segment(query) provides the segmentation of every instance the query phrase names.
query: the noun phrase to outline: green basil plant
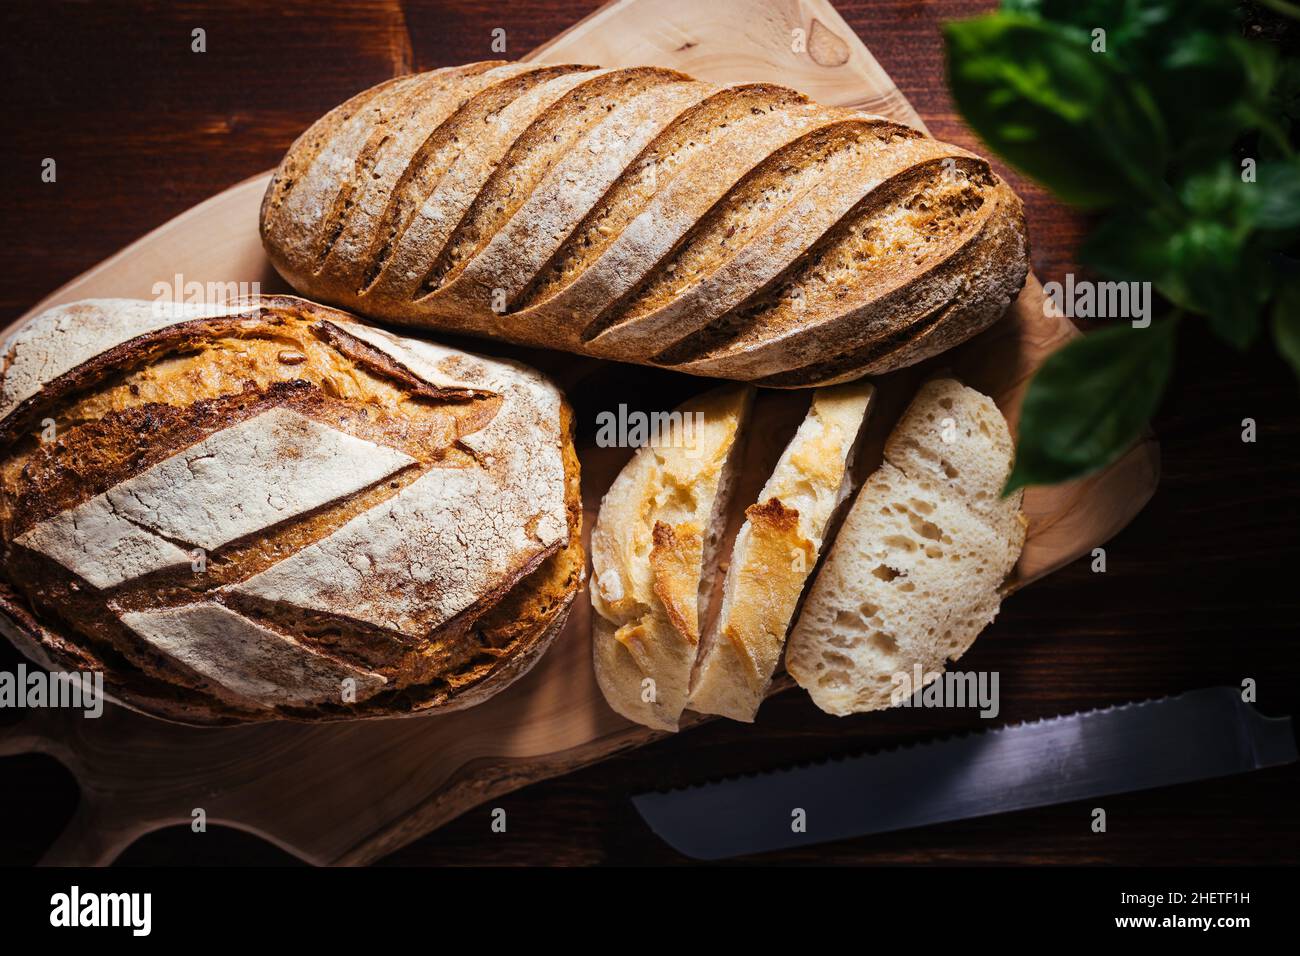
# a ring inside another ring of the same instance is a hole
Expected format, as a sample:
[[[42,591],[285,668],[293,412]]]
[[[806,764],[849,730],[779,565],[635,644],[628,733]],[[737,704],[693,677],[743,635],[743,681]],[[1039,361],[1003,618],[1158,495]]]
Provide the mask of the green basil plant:
[[[1177,337],[1196,321],[1237,351],[1249,348],[1266,329],[1281,355],[1300,373],[1300,160],[1300,59],[1286,54],[1285,46],[1244,37],[1243,17],[1277,18],[1294,35],[1300,7],[1287,0],[1263,0],[1235,5],[1227,0],[1004,0],[998,12],[945,25],[949,82],[959,110],[991,149],[1062,199],[1097,215],[1079,257],[1092,272],[1120,282],[1149,282],[1159,297],[1160,315],[1144,323],[1119,320],[1072,342],[1049,357],[1031,382],[1022,407],[1017,462],[1005,490],[1078,478],[1108,464],[1130,447],[1157,408],[1172,371]]]

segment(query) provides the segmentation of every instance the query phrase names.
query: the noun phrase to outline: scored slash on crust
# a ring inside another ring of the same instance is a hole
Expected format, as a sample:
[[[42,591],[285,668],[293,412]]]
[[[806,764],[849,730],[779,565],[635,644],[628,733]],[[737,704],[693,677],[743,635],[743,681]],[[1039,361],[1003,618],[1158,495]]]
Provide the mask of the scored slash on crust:
[[[17,538],[18,544],[43,552],[102,590],[165,567],[190,563],[190,556],[173,542],[208,551],[351,494],[417,462],[410,456],[319,424],[294,411],[276,408],[224,429],[81,504],[39,524]],[[267,489],[261,494],[249,492],[260,485]]]
[[[274,266],[302,292],[383,319],[781,387],[815,386],[910,365],[968,338],[995,322],[1028,273],[1022,204],[981,158],[878,116],[819,106],[797,92],[767,83],[717,87],[668,70],[647,67],[605,70],[576,65],[469,65],[387,86],[359,107],[326,115],[289,150],[270,189],[260,228]],[[798,314],[790,310],[790,288],[800,289]],[[799,182],[792,194],[780,191],[783,181]]]
[[[291,297],[263,297],[225,307],[154,311],[150,303],[119,300],[78,302],[43,313],[11,338],[0,388],[6,456],[24,460],[0,504],[8,543],[0,602],[8,625],[57,664],[101,670],[120,700],[149,712],[189,722],[394,715],[460,707],[486,698],[524,674],[557,632],[582,578],[579,495],[570,413],[556,387],[527,366],[397,337],[357,323],[350,316]],[[45,441],[28,426],[58,408],[57,436]]]

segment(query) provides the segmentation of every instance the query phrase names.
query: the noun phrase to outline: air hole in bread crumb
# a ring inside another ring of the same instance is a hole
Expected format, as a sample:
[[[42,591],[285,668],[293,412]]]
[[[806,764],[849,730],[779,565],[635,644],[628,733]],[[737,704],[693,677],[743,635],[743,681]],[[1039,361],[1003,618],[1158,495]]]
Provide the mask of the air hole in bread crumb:
[[[950,479],[954,479],[958,477],[959,471],[946,460],[941,460],[940,463],[946,477]]]
[[[932,522],[924,520],[918,516],[909,514],[909,522],[913,530],[923,538],[928,540],[937,541],[941,539],[942,533],[938,526]]]
[[[953,402],[951,398],[943,398],[938,401],[938,404],[946,410],[951,410],[953,407]]]
[[[886,565],[882,564],[873,569],[872,574],[880,580],[888,582],[892,581],[900,575],[901,573]]]
[[[932,514],[935,509],[934,505],[923,500],[913,498],[908,502],[915,511],[924,516]]]
[[[860,606],[860,613],[863,618],[869,618],[873,617],[878,613],[879,609],[878,607],[869,603],[865,603]]]
[[[927,557],[931,559],[940,559],[944,556],[942,550],[936,546],[932,545],[926,547],[924,552]]]
[[[818,685],[823,688],[840,688],[848,685],[848,674],[843,671],[832,671],[821,675],[818,679]]]
[[[909,538],[901,535],[891,535],[882,539],[882,543],[890,548],[907,552],[911,552],[916,551],[918,547],[916,543]]]
[[[846,609],[842,609],[836,613],[834,627],[842,632],[855,630],[859,625],[859,619],[857,614],[850,610]]]
[[[891,635],[881,632],[877,632],[872,634],[869,640],[870,646],[875,650],[883,654],[892,655],[896,654],[898,650],[898,644],[896,639]]]
[[[899,585],[898,584],[898,589],[903,592],[909,593],[915,591],[915,584],[911,582],[905,582]]]

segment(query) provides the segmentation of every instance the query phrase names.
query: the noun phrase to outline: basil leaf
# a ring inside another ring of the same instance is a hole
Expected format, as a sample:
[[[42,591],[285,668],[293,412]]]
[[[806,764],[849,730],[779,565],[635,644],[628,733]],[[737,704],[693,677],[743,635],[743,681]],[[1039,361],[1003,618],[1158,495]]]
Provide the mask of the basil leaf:
[[[1244,131],[1277,124],[1266,102],[1277,71],[1276,51],[1269,45],[1247,41],[1239,35],[1238,19],[1231,5],[1220,0],[1003,0],[1002,11],[1079,30],[1091,38],[1095,29],[1104,31],[1107,59],[1133,80],[1147,87],[1158,107],[1170,144],[1170,158],[1192,163],[1199,158],[1221,157]]]
[[[1258,335],[1262,310],[1271,291],[1272,279],[1267,266],[1269,255],[1252,229],[1264,195],[1259,184],[1244,184],[1227,163],[1213,171],[1187,179],[1180,191],[1184,213],[1176,218],[1155,210],[1126,210],[1113,214],[1098,225],[1081,248],[1081,259],[1099,272],[1129,281],[1149,281],[1164,297],[1185,310],[1206,316],[1215,334],[1239,350],[1248,347]]]
[[[1098,222],[1080,246],[1079,254],[1081,262],[1097,272],[1126,281],[1150,281],[1169,299],[1180,305],[1184,305],[1177,286],[1169,281],[1170,258],[1169,237],[1176,228],[1157,212],[1150,210],[1121,209]]]
[[[1277,74],[1269,94],[1269,110],[1283,120],[1293,120],[1300,119],[1300,58],[1290,58],[1282,61],[1277,70]]]
[[[1214,221],[1237,230],[1245,231],[1254,223],[1261,198],[1261,191],[1256,184],[1242,181],[1241,170],[1226,162],[1220,162],[1212,166],[1208,171],[1198,172],[1184,178],[1178,190],[1184,205],[1191,216]]]
[[[1258,193],[1258,201],[1254,216],[1254,223],[1264,230],[1286,230],[1300,226],[1300,157],[1289,160],[1264,161],[1259,164],[1255,186]]]
[[[1274,305],[1272,317],[1272,328],[1273,336],[1279,352],[1288,362],[1296,374],[1300,377],[1300,278],[1294,278],[1284,284]]]
[[[1261,295],[1268,288],[1261,275],[1261,258],[1247,254],[1245,236],[1221,223],[1198,219],[1174,236],[1171,246],[1171,271],[1182,279],[1184,301],[1206,316],[1212,329],[1222,339],[1241,351],[1249,346],[1258,333]]]
[[[1089,208],[1131,201],[1166,201],[1168,191],[1162,179],[1167,157],[1164,126],[1147,90],[1127,77],[1103,54],[1091,52],[1089,34],[1075,28],[1040,22],[1022,15],[996,14],[946,24],[948,71],[954,97],[965,118],[994,150],[1068,201]]]
[[[1142,72],[1160,109],[1173,145],[1170,156],[1185,164],[1194,164],[1199,160],[1213,161],[1224,155],[1242,134],[1266,122],[1266,93],[1272,81],[1274,59],[1271,51],[1234,36],[1198,31],[1171,37],[1162,57],[1156,60],[1156,69]]]
[[[1108,45],[1115,47],[1160,40],[1171,32],[1180,29],[1198,29],[1225,32],[1233,29],[1234,19],[1229,5],[1220,0],[1002,0],[1001,9],[1004,13],[1016,13],[1075,26],[1088,31],[1100,27],[1107,31]]]
[[[1076,339],[1048,357],[1033,378],[1022,404],[1016,462],[1003,494],[1030,485],[1056,483],[1081,477],[1110,463],[1129,448],[1156,409],[1170,376],[1175,352],[1177,321],[1171,318],[1137,330],[1127,325],[1110,327]]]
[[[1181,225],[1154,211],[1126,210],[1113,214],[1097,225],[1081,246],[1080,255],[1081,261],[1102,274],[1131,282],[1149,282],[1169,301],[1188,311],[1203,314],[1206,308],[1187,281],[1176,260]]]

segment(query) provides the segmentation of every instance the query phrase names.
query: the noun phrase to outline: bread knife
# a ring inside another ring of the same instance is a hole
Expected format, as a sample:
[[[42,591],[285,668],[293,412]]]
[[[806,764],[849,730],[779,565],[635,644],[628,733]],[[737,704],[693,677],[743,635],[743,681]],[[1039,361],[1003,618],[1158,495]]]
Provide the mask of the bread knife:
[[[1231,775],[1297,761],[1297,752],[1291,717],[1270,718],[1259,714],[1233,687],[1214,687],[1165,698],[1087,711],[876,752],[633,797],[634,805],[655,833],[681,853],[694,859],[711,860],[836,840]]]

